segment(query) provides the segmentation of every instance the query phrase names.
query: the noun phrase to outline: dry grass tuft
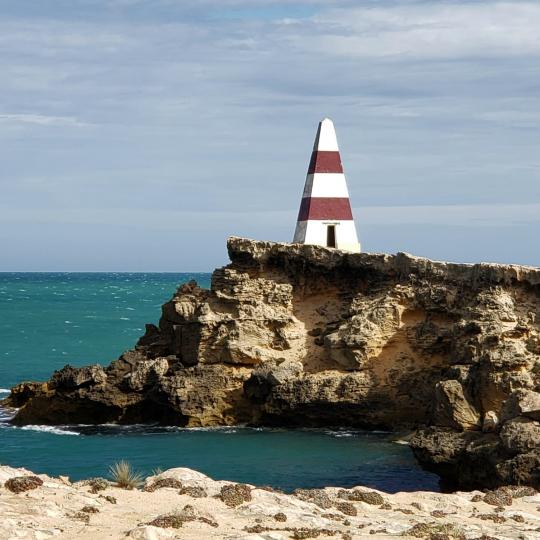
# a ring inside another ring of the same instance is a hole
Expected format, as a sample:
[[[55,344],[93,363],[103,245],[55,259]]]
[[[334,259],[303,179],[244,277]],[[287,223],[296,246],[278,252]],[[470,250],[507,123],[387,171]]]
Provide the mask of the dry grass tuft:
[[[141,486],[143,482],[143,476],[139,473],[133,470],[132,465],[122,459],[109,468],[110,475],[117,486],[126,489],[135,489]]]

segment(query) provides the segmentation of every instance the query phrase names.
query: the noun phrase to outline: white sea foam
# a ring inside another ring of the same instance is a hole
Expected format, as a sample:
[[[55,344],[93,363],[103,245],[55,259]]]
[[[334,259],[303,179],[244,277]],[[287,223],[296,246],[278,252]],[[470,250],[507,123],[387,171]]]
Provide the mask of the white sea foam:
[[[0,425],[7,425],[6,423],[10,421],[15,415],[18,409],[14,408],[0,408]]]
[[[0,388],[0,393],[10,393],[10,390],[5,388]]]
[[[393,441],[395,444],[406,445],[408,446],[410,444],[409,441],[407,441],[402,439],[398,439]]]
[[[113,429],[119,432],[152,431],[156,430],[159,431],[184,432],[216,432],[229,434],[230,433],[236,433],[240,430],[245,429],[254,429],[241,426],[218,426],[196,427],[164,426],[155,423],[149,424],[133,424],[125,425],[114,423],[105,423],[95,425],[91,424],[79,424],[71,427],[90,427],[99,430],[99,428]],[[257,431],[259,428],[255,428]],[[262,428],[264,431],[266,428]]]
[[[228,434],[238,433],[238,428],[227,426],[210,426],[208,427],[188,427],[190,428],[172,427],[176,431],[182,431],[191,432],[195,431],[200,432],[216,432]]]
[[[43,425],[27,425],[20,428],[20,429],[25,430],[43,432],[50,433],[58,435],[70,435],[79,436],[80,433],[59,427],[55,426]]]

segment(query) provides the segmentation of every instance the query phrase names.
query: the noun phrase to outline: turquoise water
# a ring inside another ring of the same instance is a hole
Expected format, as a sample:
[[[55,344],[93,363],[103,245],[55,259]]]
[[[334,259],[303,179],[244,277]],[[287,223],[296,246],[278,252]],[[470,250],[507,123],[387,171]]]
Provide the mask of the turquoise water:
[[[8,412],[0,413],[0,463],[52,474],[68,474],[74,479],[107,474],[108,465],[125,458],[144,474],[155,468],[191,467],[219,479],[227,479],[283,488],[368,485],[388,491],[424,489],[438,490],[437,477],[418,468],[408,447],[394,442],[396,436],[388,433],[369,433],[357,431],[253,429],[247,428],[197,429],[162,428],[147,426],[31,426],[16,428],[7,424]],[[52,372],[68,363],[79,365],[96,362],[106,364],[135,343],[144,330],[144,323],[158,321],[161,304],[170,298],[178,284],[195,278],[202,286],[209,286],[210,274],[0,273],[0,388],[4,390],[23,380],[46,380]]]

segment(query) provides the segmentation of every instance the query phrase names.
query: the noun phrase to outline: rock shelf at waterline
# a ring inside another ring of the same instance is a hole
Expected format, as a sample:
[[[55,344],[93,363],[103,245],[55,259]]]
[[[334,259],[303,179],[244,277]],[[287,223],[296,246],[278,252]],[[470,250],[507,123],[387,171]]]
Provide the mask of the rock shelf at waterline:
[[[200,289],[195,283],[184,284],[163,307],[159,325],[150,324],[136,346],[106,368],[95,365],[84,368],[64,367],[44,383],[21,383],[3,403],[20,408],[12,422],[19,424],[125,423],[156,422],[190,427],[240,424],[302,427],[349,426],[367,429],[416,430],[410,444],[421,464],[440,475],[448,488],[492,487],[509,484],[540,484],[540,268],[490,264],[471,265],[435,262],[405,254],[389,255],[344,252],[316,246],[262,242],[232,237],[228,243],[231,264],[213,272],[211,290]]]
[[[291,495],[269,488],[214,480],[196,471],[184,468],[171,469],[139,481],[135,473],[125,489],[106,479],[95,479],[73,483],[65,476],[55,478],[35,474],[27,470],[0,466],[0,514],[7,518],[0,520],[0,538],[46,538],[92,540],[115,538],[129,538],[137,540],[231,538],[242,540],[280,540],[306,538],[387,538],[393,536],[413,538],[465,538],[469,539],[502,538],[538,538],[540,497],[532,487],[483,492],[445,494],[422,492],[390,494],[359,486],[352,489],[329,488],[312,490],[297,490]]]

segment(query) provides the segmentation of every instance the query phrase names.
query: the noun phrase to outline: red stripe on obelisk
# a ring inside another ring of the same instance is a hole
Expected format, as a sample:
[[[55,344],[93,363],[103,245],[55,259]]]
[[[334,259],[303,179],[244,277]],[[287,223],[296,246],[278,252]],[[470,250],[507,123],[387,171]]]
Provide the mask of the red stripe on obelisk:
[[[321,173],[343,173],[343,169],[339,151],[321,151],[315,150],[312,154],[308,170],[308,174]]]
[[[298,221],[315,220],[329,219],[332,220],[352,220],[353,218],[349,198],[311,197],[307,197],[302,199],[298,217]]]

